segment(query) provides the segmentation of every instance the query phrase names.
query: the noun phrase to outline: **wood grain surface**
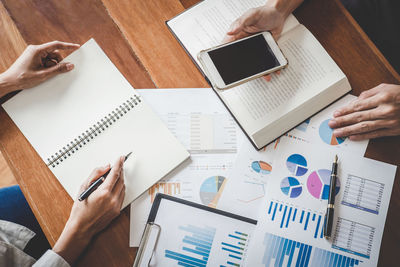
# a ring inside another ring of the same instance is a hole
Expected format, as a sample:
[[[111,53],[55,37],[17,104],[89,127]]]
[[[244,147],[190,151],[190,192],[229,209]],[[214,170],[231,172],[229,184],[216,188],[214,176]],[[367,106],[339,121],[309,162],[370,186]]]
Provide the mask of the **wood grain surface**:
[[[26,46],[25,42],[21,36],[13,21],[6,10],[0,1],[0,49],[0,73],[5,71],[16,59],[23,51]],[[0,188],[9,186],[17,183],[6,161],[0,152]]]
[[[51,1],[12,1],[3,0],[2,4],[9,15],[13,20],[22,38],[29,44],[37,44],[53,40],[60,40],[73,42],[81,44],[93,37],[121,72],[135,88],[153,88],[154,84],[123,35],[108,13],[101,1],[92,0],[84,1],[55,0]],[[36,217],[51,245],[56,242],[68,218],[72,204],[72,200],[2,108],[0,114],[0,144],[3,154],[10,166]],[[79,266],[104,266],[104,263],[110,263],[106,266],[131,266],[137,249],[129,248],[129,209],[125,209],[121,216],[116,220],[103,232],[96,237],[79,261]],[[11,26],[8,31],[8,36],[14,36]],[[9,66],[13,60],[9,60],[2,64]],[[81,179],[86,179],[87,174],[79,174],[86,176]],[[8,53],[1,47],[2,52]]]
[[[117,67],[135,88],[173,87],[203,87],[207,85],[191,61],[166,28],[164,22],[199,1],[196,0],[123,0],[119,1],[105,0],[51,0],[47,1],[27,0],[23,1],[7,0],[0,0],[4,6],[0,20],[4,28],[0,27],[0,69],[9,66],[27,43],[41,43],[55,39],[80,43],[94,37]],[[298,18],[317,38],[349,78],[355,95],[381,83],[400,83],[400,77],[393,69],[337,0],[309,0],[294,13]],[[72,203],[71,199],[2,108],[0,114],[0,148],[11,169],[51,244],[55,243],[68,217]],[[122,215],[97,237],[79,260],[78,266],[131,266],[137,250],[128,248],[129,227],[129,215],[126,208]],[[397,258],[396,252],[400,250],[400,215],[400,187],[398,170],[383,239],[379,266],[396,266]],[[372,140],[365,156],[400,166],[400,141],[398,137]],[[15,49],[9,57],[3,57],[4,49]],[[13,40],[17,40],[16,45],[11,45]],[[4,18],[4,11],[9,17]]]
[[[158,88],[174,88],[209,87],[196,67],[187,56],[184,50],[169,31],[165,24],[166,21],[185,10],[179,1],[175,0],[124,0],[120,1],[108,0],[103,0],[104,3],[111,15],[119,26],[143,64],[150,74]]]

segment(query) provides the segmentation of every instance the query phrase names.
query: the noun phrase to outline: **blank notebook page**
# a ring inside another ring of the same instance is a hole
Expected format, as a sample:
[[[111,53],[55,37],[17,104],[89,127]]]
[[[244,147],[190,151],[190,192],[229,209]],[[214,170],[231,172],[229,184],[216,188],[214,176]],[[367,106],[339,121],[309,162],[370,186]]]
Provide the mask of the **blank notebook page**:
[[[126,192],[124,207],[186,159],[190,155],[168,130],[162,122],[140,97],[112,63],[92,38],[80,48],[65,59],[66,62],[72,62],[75,66],[74,70],[57,76],[34,88],[23,91],[5,103],[3,107],[70,195],[75,198],[78,193],[79,186],[88,176],[95,167],[103,166],[108,163],[114,163],[119,156],[134,152],[124,165]]]

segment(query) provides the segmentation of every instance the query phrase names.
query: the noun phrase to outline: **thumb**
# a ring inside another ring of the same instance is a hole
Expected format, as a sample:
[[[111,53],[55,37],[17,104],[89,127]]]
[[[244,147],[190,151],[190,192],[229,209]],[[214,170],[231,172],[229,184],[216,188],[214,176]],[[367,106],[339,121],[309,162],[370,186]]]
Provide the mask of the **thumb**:
[[[243,26],[242,19],[240,18],[235,21],[234,21],[230,27],[229,31],[226,33],[229,35],[235,35],[239,33],[243,30]]]
[[[95,181],[100,177],[105,174],[109,169],[110,171],[110,164],[105,165],[105,166],[94,169],[87,179],[83,182],[80,188],[80,190],[81,192],[85,190]]]
[[[60,73],[64,73],[69,71],[73,69],[74,67],[75,66],[71,63],[60,63],[48,68],[46,68],[38,72],[38,75],[41,76],[48,78],[52,77]]]

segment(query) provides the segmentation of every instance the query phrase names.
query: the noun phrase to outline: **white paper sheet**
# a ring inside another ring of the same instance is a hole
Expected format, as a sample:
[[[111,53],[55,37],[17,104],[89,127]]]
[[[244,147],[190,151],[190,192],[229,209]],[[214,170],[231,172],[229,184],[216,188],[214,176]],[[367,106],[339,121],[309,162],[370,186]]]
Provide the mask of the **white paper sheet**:
[[[99,127],[102,133],[98,132],[79,146],[79,150],[74,149],[69,150],[67,146],[76,143],[80,136],[95,127],[103,119],[132,97],[138,95],[93,39],[91,39],[64,60],[75,64],[75,69],[70,72],[58,75],[34,88],[23,91],[3,104],[4,108],[41,157],[43,161],[47,164],[52,155],[56,157],[66,150],[65,157],[61,157],[59,164],[49,165],[50,169],[73,199],[77,197],[80,186],[87,178],[94,168],[110,163],[113,164],[118,157],[133,152],[124,167],[125,174],[126,192],[123,208],[190,156],[187,152],[144,101],[139,102],[105,127]]]
[[[233,164],[236,154],[193,154],[190,160],[175,170],[164,179],[154,185],[131,204],[130,237],[130,246],[137,247],[139,245],[152,204],[155,196],[158,192],[170,195],[201,204],[207,205],[215,208],[218,204],[220,198],[224,193],[224,189],[226,184],[229,179],[227,175]]]
[[[396,166],[357,156],[345,150],[338,150],[331,148],[320,148],[314,145],[302,143],[294,144],[286,138],[278,150],[269,182],[267,193],[260,208],[257,228],[250,243],[248,259],[245,266],[268,266],[272,263],[279,261],[286,265],[291,259],[291,266],[325,266],[331,261],[340,259],[341,263],[337,266],[376,266],[378,260],[382,236],[396,170]],[[338,177],[333,234],[330,242],[323,237],[323,225],[327,204],[331,167],[335,153],[339,158]]]
[[[226,266],[234,264],[242,265],[246,257],[248,240],[252,237],[249,233],[254,230],[255,224],[241,220],[181,204],[167,200],[162,200],[159,207],[155,223],[161,226],[161,233],[151,262],[149,266],[176,266],[180,265],[187,266]]]
[[[196,153],[236,153],[238,148],[245,138],[241,130],[215,93],[211,88],[186,88],[184,89],[143,89],[137,90],[140,94],[164,122],[168,128],[185,147],[191,154]]]

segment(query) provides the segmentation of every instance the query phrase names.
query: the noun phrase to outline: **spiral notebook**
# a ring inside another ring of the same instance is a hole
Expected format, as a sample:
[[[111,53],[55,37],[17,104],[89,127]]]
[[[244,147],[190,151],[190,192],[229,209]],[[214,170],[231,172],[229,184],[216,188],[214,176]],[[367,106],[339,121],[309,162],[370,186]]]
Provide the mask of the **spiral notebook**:
[[[6,111],[73,199],[77,196],[80,185],[89,175],[94,168],[113,162],[120,156],[132,152],[132,156],[127,160],[124,166],[126,193],[123,208],[130,203],[152,185],[171,171],[190,156],[184,148],[169,131],[163,123],[142,99],[112,63],[92,38],[80,48],[64,60],[75,64],[74,71],[59,75],[34,88],[22,91],[3,105]]]

